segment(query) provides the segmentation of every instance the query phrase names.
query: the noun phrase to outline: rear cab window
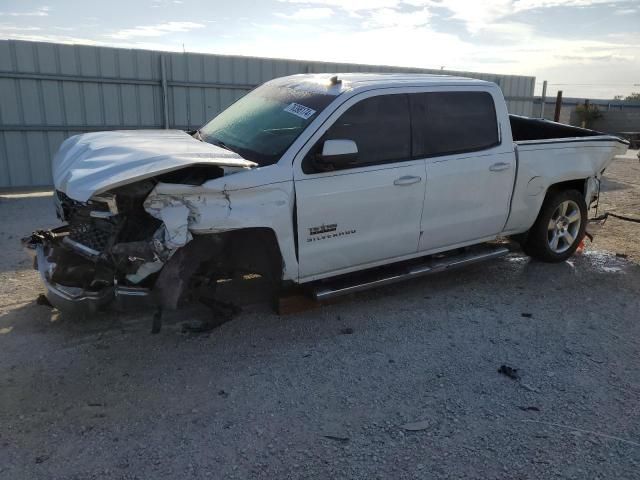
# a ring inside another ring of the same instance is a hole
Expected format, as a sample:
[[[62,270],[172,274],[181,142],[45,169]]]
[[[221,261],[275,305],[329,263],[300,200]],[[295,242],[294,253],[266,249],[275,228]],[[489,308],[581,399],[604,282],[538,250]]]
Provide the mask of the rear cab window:
[[[412,153],[414,158],[421,158],[484,150],[500,144],[496,112],[493,97],[487,92],[462,92],[432,92],[409,94],[412,126]]]

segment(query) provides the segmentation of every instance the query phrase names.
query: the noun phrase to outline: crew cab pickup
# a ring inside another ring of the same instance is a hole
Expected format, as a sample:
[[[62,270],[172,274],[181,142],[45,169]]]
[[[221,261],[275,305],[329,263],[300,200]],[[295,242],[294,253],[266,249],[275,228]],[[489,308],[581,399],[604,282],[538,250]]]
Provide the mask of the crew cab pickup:
[[[494,83],[466,78],[431,75],[364,74],[307,74],[274,79],[253,90],[196,131],[146,130],[87,133],[66,139],[53,160],[56,208],[63,227],[35,233],[25,241],[33,250],[51,304],[63,310],[96,310],[141,300],[163,308],[174,308],[220,281],[254,273],[279,283],[305,284],[319,299],[504,254],[506,249],[489,243],[500,237],[514,237],[528,254],[543,261],[560,262],[572,255],[585,235],[590,205],[597,201],[601,174],[617,155],[626,152],[627,141],[594,131],[509,114],[500,88]]]

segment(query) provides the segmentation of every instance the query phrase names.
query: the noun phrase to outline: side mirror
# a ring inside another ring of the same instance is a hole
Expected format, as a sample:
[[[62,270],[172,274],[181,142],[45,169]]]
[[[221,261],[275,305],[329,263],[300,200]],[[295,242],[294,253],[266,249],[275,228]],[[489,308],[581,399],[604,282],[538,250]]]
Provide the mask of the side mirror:
[[[358,149],[356,144],[353,140],[343,139],[337,139],[333,140],[326,140],[323,145],[322,151],[317,158],[317,162],[324,167],[330,167],[333,169],[345,167],[355,162],[358,157]]]

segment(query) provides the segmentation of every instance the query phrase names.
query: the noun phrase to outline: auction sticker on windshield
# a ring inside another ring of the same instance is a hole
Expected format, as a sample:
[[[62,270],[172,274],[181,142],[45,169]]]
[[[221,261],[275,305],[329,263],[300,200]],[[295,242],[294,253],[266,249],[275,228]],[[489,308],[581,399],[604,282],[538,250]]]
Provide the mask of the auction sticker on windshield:
[[[317,112],[310,108],[300,104],[295,103],[291,103],[286,108],[285,106],[284,111],[291,113],[297,116],[306,120],[312,116]]]

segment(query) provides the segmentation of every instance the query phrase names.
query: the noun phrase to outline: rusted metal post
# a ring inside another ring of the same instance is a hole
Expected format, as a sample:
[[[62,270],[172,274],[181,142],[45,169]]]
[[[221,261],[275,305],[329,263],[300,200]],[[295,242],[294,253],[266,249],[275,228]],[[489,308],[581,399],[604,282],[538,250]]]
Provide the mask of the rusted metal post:
[[[545,113],[546,98],[547,86],[547,80],[546,80],[544,81],[543,82],[543,86],[541,98],[541,109],[540,118],[544,119]]]
[[[560,113],[562,105],[562,95],[563,93],[560,89],[557,93],[555,108],[554,116],[554,120],[555,122],[559,122],[560,117]]]

